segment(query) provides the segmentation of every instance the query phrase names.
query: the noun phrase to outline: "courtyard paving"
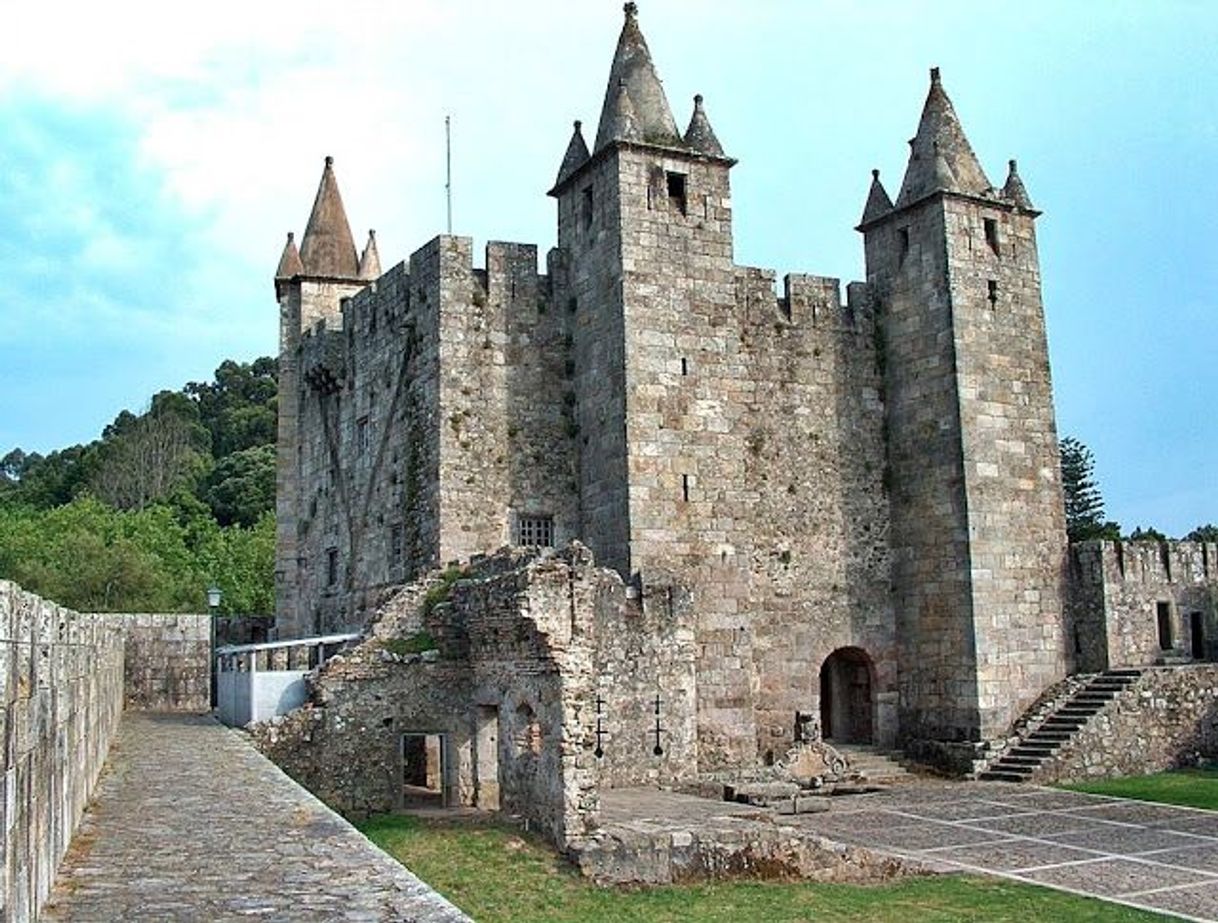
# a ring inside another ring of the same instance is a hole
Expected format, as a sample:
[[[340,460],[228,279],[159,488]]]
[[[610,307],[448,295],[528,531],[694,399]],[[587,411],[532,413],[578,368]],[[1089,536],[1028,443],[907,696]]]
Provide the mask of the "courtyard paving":
[[[1218,812],[1140,802],[1008,783],[947,783],[929,782],[895,786],[887,792],[830,799],[829,812],[798,816],[799,826],[836,841],[867,847],[920,861],[933,868],[990,874],[1092,896],[1197,920],[1218,921]]]
[[[91,805],[71,845],[42,918],[46,921],[284,921],[417,921],[421,923],[453,923],[469,919],[262,756],[239,733],[223,727],[208,716],[164,715],[126,712]]]
[[[1218,812],[1170,806],[1007,783],[962,783],[919,780],[875,793],[823,798],[824,812],[772,817],[773,821],[834,841],[900,857],[930,870],[995,875],[1195,920],[1218,921]],[[764,822],[759,809],[673,793],[629,789],[602,793],[602,819],[608,828],[659,835],[711,829],[729,818],[737,823]]]

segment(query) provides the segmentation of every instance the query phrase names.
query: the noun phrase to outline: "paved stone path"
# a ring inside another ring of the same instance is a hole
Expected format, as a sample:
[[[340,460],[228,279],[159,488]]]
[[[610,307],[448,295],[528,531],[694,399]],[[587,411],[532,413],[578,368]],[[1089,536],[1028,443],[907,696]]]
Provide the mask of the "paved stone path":
[[[467,923],[469,919],[258,753],[241,735],[204,716],[158,715],[126,712],[95,795],[63,865],[42,920],[111,923],[118,921],[418,921],[422,923]]]
[[[915,783],[868,795],[829,799],[830,812],[797,816],[798,826],[834,840],[912,858],[942,870],[981,872],[1079,893],[1196,920],[1218,921],[1218,813],[1009,783]]]

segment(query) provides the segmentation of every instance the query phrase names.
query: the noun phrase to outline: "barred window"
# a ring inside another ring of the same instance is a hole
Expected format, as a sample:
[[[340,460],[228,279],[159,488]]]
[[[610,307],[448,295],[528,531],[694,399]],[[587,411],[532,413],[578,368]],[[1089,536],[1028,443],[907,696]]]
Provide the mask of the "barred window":
[[[517,517],[516,528],[516,544],[520,546],[537,547],[553,547],[554,541],[553,516],[525,516]]]

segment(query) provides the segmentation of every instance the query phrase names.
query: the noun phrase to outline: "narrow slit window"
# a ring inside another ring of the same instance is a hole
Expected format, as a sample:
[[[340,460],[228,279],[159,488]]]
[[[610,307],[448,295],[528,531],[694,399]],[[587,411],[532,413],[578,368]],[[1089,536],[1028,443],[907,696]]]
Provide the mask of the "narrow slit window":
[[[338,580],[338,551],[335,547],[327,550],[327,586],[333,586],[337,584]]]
[[[997,280],[987,280],[987,297],[990,304],[991,308],[996,307],[998,301],[999,287]]]
[[[593,219],[593,191],[591,185],[582,191],[581,206],[581,215],[583,227],[586,231],[592,227]]]
[[[898,231],[898,245],[899,249],[898,266],[903,265],[910,247],[909,232],[908,228],[900,228]]]
[[[690,498],[690,478],[688,474],[684,474],[682,477],[682,492],[684,501],[688,502]]]
[[[991,218],[983,218],[985,240],[992,252],[996,255],[1000,255],[1000,245],[997,221]]]
[[[360,451],[367,451],[369,444],[369,421],[367,415],[358,420],[357,425],[357,444]]]
[[[1156,604],[1156,609],[1159,649],[1166,651],[1172,649],[1173,645],[1171,614],[1171,608],[1170,603],[1161,601]]]
[[[670,206],[684,216],[687,208],[687,178],[685,174],[670,172],[667,175],[667,190]]]
[[[683,357],[681,359],[681,376],[688,376],[688,363],[687,358]]]

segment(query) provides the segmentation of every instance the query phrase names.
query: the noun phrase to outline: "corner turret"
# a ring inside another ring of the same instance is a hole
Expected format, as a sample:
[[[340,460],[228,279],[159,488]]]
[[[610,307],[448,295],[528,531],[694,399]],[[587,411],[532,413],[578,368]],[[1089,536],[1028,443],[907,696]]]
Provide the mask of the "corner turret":
[[[1002,196],[1019,208],[1031,212],[1035,211],[1026,189],[1018,173],[1016,160],[1012,159],[1009,162],[1009,172],[1002,191]]]
[[[382,273],[378,250],[376,245],[375,230],[370,229],[367,243],[360,259],[358,270],[360,280],[371,281],[376,280]]]
[[[590,159],[590,154],[582,132],[582,124],[581,120],[575,120],[573,133],[560,167],[555,183],[556,187],[561,185]]]
[[[872,169],[872,180],[859,227],[863,226],[887,215],[893,208],[893,204],[880,179],[880,173],[879,169]]]
[[[700,93],[694,96],[694,108],[689,125],[684,136],[684,142],[691,150],[716,157],[725,157],[724,151],[712,128],[703,106],[703,97]]]

